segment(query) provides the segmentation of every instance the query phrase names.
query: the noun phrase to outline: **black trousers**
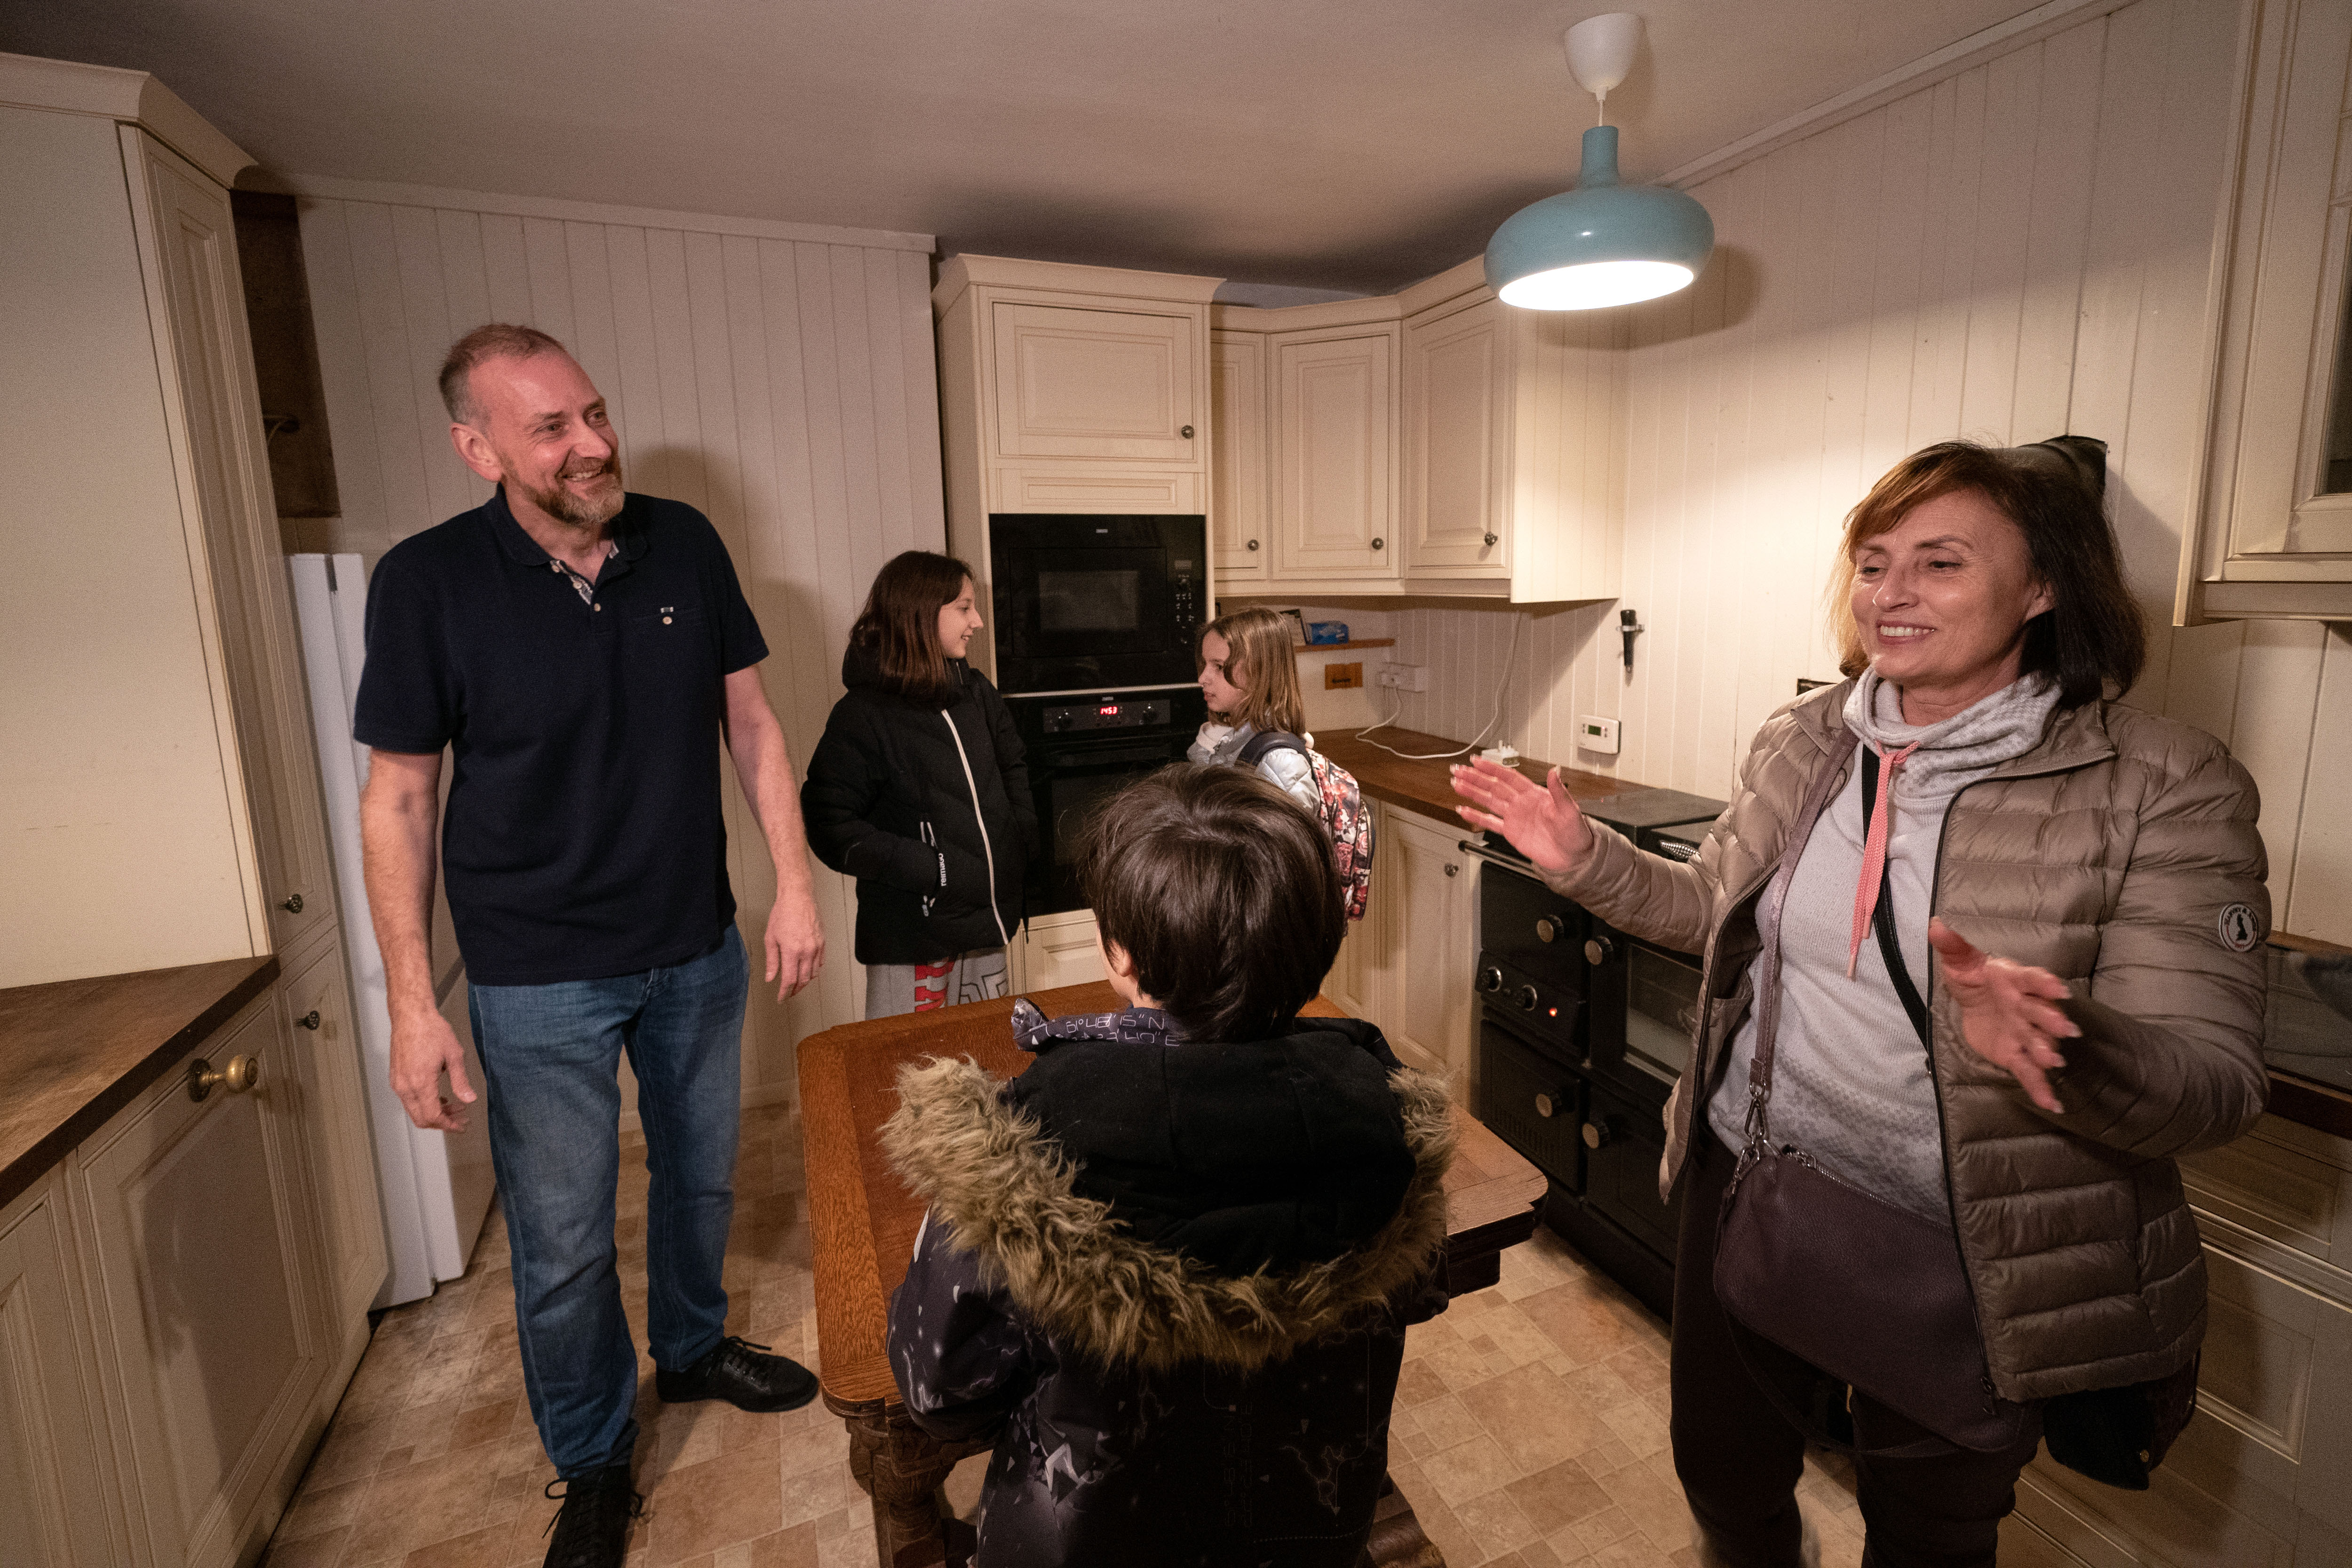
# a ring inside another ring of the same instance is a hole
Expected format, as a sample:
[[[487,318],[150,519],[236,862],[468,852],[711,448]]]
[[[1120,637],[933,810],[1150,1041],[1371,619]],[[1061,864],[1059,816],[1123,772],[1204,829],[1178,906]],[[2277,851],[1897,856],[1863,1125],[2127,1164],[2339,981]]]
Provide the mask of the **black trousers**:
[[[1712,1268],[1720,1205],[1735,1161],[1707,1127],[1703,1105],[1696,1115],[1678,1243],[1671,1348],[1672,1443],[1676,1469],[1696,1519],[1717,1559],[1733,1568],[1791,1568],[1800,1562],[1801,1520],[1795,1498],[1807,1436],[1758,1381],[1759,1372],[1786,1394],[1825,1381],[1816,1369],[1732,1324],[1715,1292]],[[2013,1508],[2016,1478],[2039,1444],[2039,1429],[2012,1450],[1988,1455],[1957,1448],[1933,1458],[1895,1459],[1856,1454],[1858,1501],[1866,1527],[1865,1568],[1988,1568],[1995,1563],[1999,1523]],[[1853,1420],[1864,1447],[1898,1447],[1930,1435],[1857,1391],[1853,1401]]]

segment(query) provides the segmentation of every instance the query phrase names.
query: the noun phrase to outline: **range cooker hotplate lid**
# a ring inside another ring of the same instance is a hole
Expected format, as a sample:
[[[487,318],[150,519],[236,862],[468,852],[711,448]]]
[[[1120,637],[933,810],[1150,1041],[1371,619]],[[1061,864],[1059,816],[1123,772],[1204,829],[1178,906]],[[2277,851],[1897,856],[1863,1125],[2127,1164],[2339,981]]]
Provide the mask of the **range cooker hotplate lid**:
[[[1726,808],[1728,803],[1684,792],[1662,789],[1637,789],[1580,805],[1585,816],[1611,826],[1629,837],[1635,837],[1642,830],[1685,823],[1713,822]]]

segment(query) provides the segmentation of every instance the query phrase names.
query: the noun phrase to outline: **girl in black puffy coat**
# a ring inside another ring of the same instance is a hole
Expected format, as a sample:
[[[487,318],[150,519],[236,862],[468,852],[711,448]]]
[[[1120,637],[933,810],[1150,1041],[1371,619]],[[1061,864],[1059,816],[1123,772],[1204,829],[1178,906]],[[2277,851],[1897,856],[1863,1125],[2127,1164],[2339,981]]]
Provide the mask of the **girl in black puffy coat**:
[[[866,1017],[894,1016],[1003,995],[1007,991],[1006,950],[1021,921],[1024,868],[1036,847],[1038,827],[1022,747],[1004,703],[989,680],[964,662],[971,638],[982,625],[971,570],[955,557],[908,551],[883,566],[849,637],[841,675],[847,692],[835,706],[807,770],[801,800],[810,846],[824,865],[856,879],[856,959],[867,969]]]

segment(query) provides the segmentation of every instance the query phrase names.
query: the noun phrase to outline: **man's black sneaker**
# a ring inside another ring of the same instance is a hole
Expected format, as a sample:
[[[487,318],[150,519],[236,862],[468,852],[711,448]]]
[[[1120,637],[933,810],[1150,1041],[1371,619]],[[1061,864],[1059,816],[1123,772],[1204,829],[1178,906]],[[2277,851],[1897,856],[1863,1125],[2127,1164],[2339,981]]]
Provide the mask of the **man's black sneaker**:
[[[543,1568],[619,1568],[625,1559],[632,1523],[643,1510],[643,1499],[631,1485],[631,1466],[625,1461],[576,1479],[548,1483],[544,1496],[562,1499],[562,1506],[550,1526],[552,1536]]]
[[[717,1398],[750,1412],[763,1413],[793,1410],[808,1403],[818,1392],[818,1379],[808,1370],[788,1358],[769,1353],[769,1348],[730,1335],[692,1365],[680,1370],[657,1370],[656,1393],[666,1404],[677,1404]]]

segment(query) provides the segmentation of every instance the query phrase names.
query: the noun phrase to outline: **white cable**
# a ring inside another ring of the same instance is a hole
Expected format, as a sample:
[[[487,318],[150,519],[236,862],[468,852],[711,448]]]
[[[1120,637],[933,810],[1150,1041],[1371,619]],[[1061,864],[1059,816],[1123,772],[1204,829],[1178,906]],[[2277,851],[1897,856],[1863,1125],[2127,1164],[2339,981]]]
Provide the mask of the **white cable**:
[[[1466,754],[1479,746],[1498,721],[1510,677],[1513,672],[1512,662],[1527,616],[1519,614],[1515,619],[1511,640],[1506,655],[1506,668],[1498,686],[1493,711],[1488,721],[1473,740],[1456,750],[1433,753],[1406,753],[1375,741],[1366,739],[1373,731],[1389,727],[1402,710],[1401,698],[1390,715],[1373,725],[1357,732],[1356,740],[1404,760],[1440,760]]]

